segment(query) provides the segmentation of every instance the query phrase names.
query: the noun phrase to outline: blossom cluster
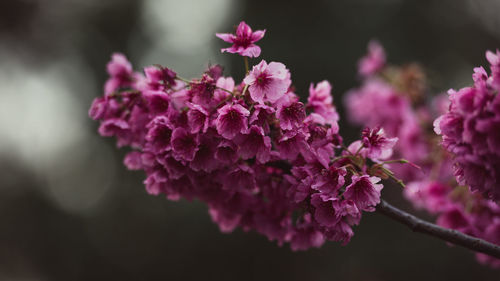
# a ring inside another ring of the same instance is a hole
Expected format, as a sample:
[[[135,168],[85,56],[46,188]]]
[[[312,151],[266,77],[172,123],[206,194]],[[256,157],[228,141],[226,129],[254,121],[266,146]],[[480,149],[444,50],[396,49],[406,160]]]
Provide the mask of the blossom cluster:
[[[360,75],[363,81],[361,87],[352,89],[347,92],[344,99],[344,103],[347,110],[349,120],[353,123],[364,126],[374,127],[379,126],[383,128],[388,135],[399,139],[395,147],[395,158],[403,158],[420,166],[426,166],[427,162],[432,163],[427,158],[430,154],[432,146],[428,143],[421,125],[421,118],[428,119],[431,113],[427,107],[413,108],[410,93],[415,97],[422,95],[420,86],[425,80],[419,66],[411,65],[400,68],[386,66],[384,48],[376,41],[370,41],[368,48],[368,53],[360,61],[358,67]],[[397,165],[391,168],[399,175],[406,181],[412,181],[422,177],[422,172],[410,166]]]
[[[455,175],[459,183],[470,187],[472,191],[480,192],[486,197],[500,202],[500,98],[498,94],[500,87],[500,50],[495,53],[487,50],[486,57],[490,64],[491,74],[489,75],[483,67],[475,67],[473,77],[474,85],[470,87],[465,87],[457,91],[451,89],[448,93],[451,104],[448,111],[434,122],[436,133],[441,134],[443,138],[443,146],[454,155],[455,169]]]
[[[198,78],[188,80],[180,77],[171,69],[157,65],[144,68],[144,74],[133,71],[132,66],[122,54],[114,54],[107,67],[110,78],[106,83],[104,96],[95,99],[89,111],[90,117],[100,121],[99,133],[103,136],[116,137],[118,146],[129,146],[132,150],[125,156],[124,163],[130,170],[143,170],[146,174],[145,184],[147,192],[153,195],[165,194],[169,200],[196,199],[206,202],[212,219],[224,233],[239,227],[246,231],[253,230],[281,244],[288,242],[294,250],[318,247],[328,239],[348,243],[353,235],[352,226],[359,224],[363,211],[372,212],[380,201],[382,185],[379,181],[391,172],[384,168],[382,161],[390,156],[397,138],[387,138],[381,128],[365,129],[360,140],[345,147],[339,134],[338,117],[331,93],[331,85],[326,80],[310,86],[307,102],[303,104],[293,90],[290,72],[283,63],[259,61],[238,84],[233,77],[225,77],[220,66],[211,66]],[[221,50],[249,57],[258,57],[261,49],[254,43],[264,36],[264,31],[254,31],[242,21],[234,34],[216,34],[234,46]]]
[[[425,102],[426,89],[424,73],[416,66],[412,65],[400,67],[386,66],[384,49],[375,41],[369,44],[367,55],[360,60],[359,72],[363,80],[362,86],[347,93],[345,102],[350,120],[357,124],[365,126],[382,126],[389,136],[399,137],[399,141],[394,148],[394,155],[409,160],[422,168],[420,170],[409,169],[405,166],[394,166],[390,168],[407,184],[403,194],[416,208],[423,209],[437,216],[437,224],[449,228],[455,229],[476,237],[498,244],[500,243],[500,206],[491,201],[469,191],[467,187],[460,185],[455,181],[452,156],[439,145],[439,136],[432,133],[432,122],[438,116],[446,113],[449,107],[448,97],[440,94],[431,99],[429,103]],[[477,257],[480,262],[500,268],[500,260],[478,253]]]

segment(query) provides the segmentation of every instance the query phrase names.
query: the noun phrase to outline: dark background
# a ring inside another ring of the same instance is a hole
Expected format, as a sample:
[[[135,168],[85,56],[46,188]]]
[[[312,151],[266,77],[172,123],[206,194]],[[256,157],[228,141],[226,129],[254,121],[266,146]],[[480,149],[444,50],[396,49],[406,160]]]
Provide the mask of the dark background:
[[[306,96],[309,83],[328,79],[333,83],[335,101],[342,114],[341,132],[350,140],[359,132],[346,124],[341,99],[344,92],[357,85],[356,64],[370,39],[378,38],[386,48],[389,61],[396,64],[418,60],[428,72],[433,93],[470,84],[473,66],[486,64],[483,52],[500,46],[500,1],[400,1],[396,0],[312,1],[229,1],[180,0],[174,1],[101,0],[0,1],[0,280],[500,280],[500,273],[477,263],[472,253],[411,231],[379,214],[365,214],[351,243],[344,247],[330,241],[323,248],[293,253],[288,246],[281,247],[254,233],[222,234],[211,221],[204,205],[198,202],[173,202],[147,195],[142,185],[143,173],[127,171],[121,162],[125,151],[116,149],[113,140],[99,137],[96,132],[98,124],[87,117],[87,111],[93,98],[101,94],[106,75],[105,65],[113,51],[123,51],[137,68],[156,63],[170,66],[186,77],[198,76],[209,61],[226,65],[226,74],[241,78],[243,74],[242,57],[220,53],[219,49],[226,45],[214,36],[214,32],[230,32],[242,18],[255,29],[267,29],[266,37],[260,43],[263,59],[284,62],[290,70],[298,93]],[[397,186],[386,186],[383,195],[389,201],[403,208],[410,209]]]

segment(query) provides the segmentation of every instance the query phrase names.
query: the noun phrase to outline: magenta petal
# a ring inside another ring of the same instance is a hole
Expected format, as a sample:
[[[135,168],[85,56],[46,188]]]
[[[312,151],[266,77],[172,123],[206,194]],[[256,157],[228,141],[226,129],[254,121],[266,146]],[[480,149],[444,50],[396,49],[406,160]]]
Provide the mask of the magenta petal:
[[[183,128],[179,127],[174,130],[172,134],[171,143],[172,149],[174,152],[174,156],[182,160],[188,161],[192,161],[195,155],[199,148],[198,145],[198,141],[195,136],[190,134]]]
[[[375,206],[380,202],[380,192],[383,187],[381,184],[377,184],[381,179],[376,177],[371,177],[367,175],[361,176],[352,176],[352,183],[346,187],[346,191],[344,193],[345,198],[353,201],[360,210],[367,211],[373,211]]]
[[[252,44],[251,45],[238,52],[240,54],[243,56],[254,57],[259,57],[261,52],[261,48],[259,46]]]
[[[232,34],[226,33],[216,33],[216,36],[224,41],[229,43],[233,43],[236,37]]]
[[[262,104],[264,103],[264,99],[265,93],[262,88],[261,88],[257,86],[253,85],[249,87],[250,96],[254,101],[259,103]]]
[[[218,133],[227,139],[232,139],[239,133],[243,133],[247,128],[248,120],[247,120],[250,113],[247,109],[242,106],[238,104],[234,105],[228,105],[230,104],[224,106],[218,110],[218,116],[216,120],[216,128]]]
[[[238,49],[234,48],[235,47],[231,47],[229,48],[225,48],[221,49],[221,53],[227,52],[232,53],[238,53]]]
[[[285,79],[286,79],[288,71],[283,63],[275,62],[270,62],[267,68],[273,78],[282,80]]]
[[[251,36],[251,43],[256,42],[263,38],[265,34],[266,30],[258,30],[254,32],[253,32]]]
[[[241,56],[252,57],[257,57],[260,55],[261,51],[260,47],[256,46],[254,43],[262,39],[265,33],[265,30],[259,30],[253,33],[252,30],[243,20],[237,27],[236,34],[220,33],[216,33],[216,36],[226,42],[234,44],[229,48],[221,49],[221,52],[227,52],[240,54]]]
[[[274,80],[268,84],[265,94],[267,98],[270,102],[275,102],[281,98],[286,93],[288,89],[290,84],[289,81],[285,80]]]

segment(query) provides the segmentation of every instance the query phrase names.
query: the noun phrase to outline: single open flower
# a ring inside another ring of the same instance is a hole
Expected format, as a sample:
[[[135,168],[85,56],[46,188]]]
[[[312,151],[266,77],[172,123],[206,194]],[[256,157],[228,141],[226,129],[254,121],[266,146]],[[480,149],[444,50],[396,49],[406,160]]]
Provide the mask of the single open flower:
[[[258,57],[261,52],[261,48],[253,43],[256,42],[263,38],[266,30],[258,30],[254,32],[252,30],[243,20],[237,27],[236,34],[224,33],[217,33],[215,35],[226,42],[234,44],[230,47],[221,49],[221,53],[222,52],[236,53],[242,56],[251,57]]]
[[[374,211],[374,207],[380,202],[380,193],[383,187],[383,184],[377,184],[381,179],[377,177],[371,177],[367,175],[358,176],[354,175],[352,178],[352,183],[346,187],[344,194],[345,199],[353,201],[360,210],[365,211]]]
[[[247,109],[242,106],[238,104],[232,105],[229,104],[224,106],[218,110],[218,116],[216,120],[216,124],[217,132],[225,138],[228,139],[233,139],[238,133],[242,133],[247,130],[248,122],[248,117],[250,113]]]
[[[263,103],[266,101],[275,102],[285,95],[291,83],[289,76],[289,73],[284,64],[276,62],[267,63],[267,62],[263,60],[257,65],[255,65],[248,75],[244,78],[244,83],[249,86],[250,95],[255,102]]]

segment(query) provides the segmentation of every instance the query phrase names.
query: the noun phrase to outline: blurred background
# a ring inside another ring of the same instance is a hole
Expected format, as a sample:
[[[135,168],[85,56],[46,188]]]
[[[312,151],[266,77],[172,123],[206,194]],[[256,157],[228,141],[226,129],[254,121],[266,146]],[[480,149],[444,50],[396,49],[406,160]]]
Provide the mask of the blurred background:
[[[499,272],[477,264],[471,252],[416,233],[378,214],[366,214],[351,243],[344,247],[331,242],[321,248],[302,252],[292,252],[288,246],[280,247],[259,235],[238,230],[229,235],[221,233],[209,217],[205,206],[198,202],[169,202],[165,198],[147,195],[142,184],[143,173],[127,171],[121,162],[125,151],[116,148],[113,140],[99,137],[96,131],[98,124],[87,117],[87,111],[93,98],[102,94],[102,86],[106,78],[105,65],[113,51],[125,52],[137,70],[154,62],[171,67],[186,78],[200,74],[209,62],[226,65],[225,73],[243,77],[243,64],[240,56],[220,53],[219,49],[227,45],[214,36],[214,32],[232,32],[235,25],[244,19],[255,29],[267,29],[266,37],[259,43],[263,50],[261,58],[285,63],[290,70],[299,95],[306,95],[309,83],[328,79],[333,83],[335,100],[345,121],[341,97],[348,89],[359,85],[356,73],[356,60],[365,53],[367,42],[375,37],[385,46],[390,62],[396,64],[419,61],[428,72],[433,92],[437,93],[470,84],[473,66],[485,65],[484,50],[500,48],[500,0],[482,0],[405,1],[399,0],[304,1],[158,0],[14,0],[0,2],[0,280],[354,280],[499,280]],[[393,204],[410,210],[398,187],[384,188],[384,197]],[[340,130],[350,141],[359,131],[343,121]]]

